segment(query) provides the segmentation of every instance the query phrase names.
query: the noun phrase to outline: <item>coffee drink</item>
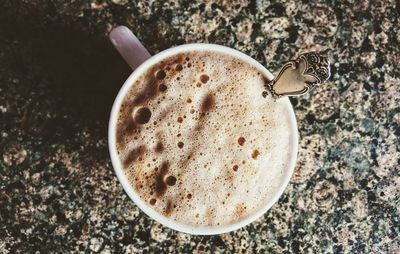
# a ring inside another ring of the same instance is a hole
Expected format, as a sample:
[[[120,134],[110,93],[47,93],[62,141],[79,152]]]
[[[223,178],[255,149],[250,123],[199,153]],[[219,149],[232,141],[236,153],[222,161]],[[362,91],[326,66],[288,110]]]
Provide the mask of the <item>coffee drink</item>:
[[[133,84],[125,96],[119,110],[116,132],[117,149],[122,167],[131,185],[140,198],[157,212],[181,224],[197,227],[211,227],[228,225],[242,221],[252,215],[267,203],[281,186],[291,156],[290,141],[292,136],[290,118],[290,114],[284,103],[263,97],[262,92],[267,79],[256,67],[231,55],[212,51],[193,50],[169,57],[145,70]]]

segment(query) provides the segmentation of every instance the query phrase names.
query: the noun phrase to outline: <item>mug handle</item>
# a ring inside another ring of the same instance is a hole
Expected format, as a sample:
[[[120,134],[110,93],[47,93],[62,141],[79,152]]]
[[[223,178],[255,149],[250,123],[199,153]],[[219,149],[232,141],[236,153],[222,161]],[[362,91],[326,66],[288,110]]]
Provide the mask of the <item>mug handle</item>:
[[[138,67],[146,60],[151,57],[150,53],[147,50],[141,43],[138,39],[132,32],[130,29],[125,26],[119,26],[112,29],[109,35],[110,40],[114,46],[123,58],[134,71]]]

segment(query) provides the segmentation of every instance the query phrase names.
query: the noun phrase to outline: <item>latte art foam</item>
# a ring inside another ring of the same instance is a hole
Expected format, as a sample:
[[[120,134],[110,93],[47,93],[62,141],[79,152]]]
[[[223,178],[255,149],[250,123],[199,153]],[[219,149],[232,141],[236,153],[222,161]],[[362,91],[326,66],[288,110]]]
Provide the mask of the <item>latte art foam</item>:
[[[228,225],[246,219],[268,202],[276,191],[281,186],[290,156],[290,115],[283,102],[263,98],[262,93],[266,79],[256,68],[245,62],[227,54],[208,51],[191,51],[165,59],[147,70],[134,83],[125,97],[119,111],[116,135],[119,158],[131,185],[143,201],[159,213],[181,224],[192,226],[211,226]]]

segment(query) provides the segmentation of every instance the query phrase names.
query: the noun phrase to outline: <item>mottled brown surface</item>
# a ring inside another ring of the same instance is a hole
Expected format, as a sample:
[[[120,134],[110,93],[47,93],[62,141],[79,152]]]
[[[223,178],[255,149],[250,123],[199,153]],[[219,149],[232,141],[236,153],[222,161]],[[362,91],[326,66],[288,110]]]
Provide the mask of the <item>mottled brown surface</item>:
[[[0,152],[0,252],[9,253],[49,252],[148,252],[233,252],[300,253],[304,252],[399,253],[400,147],[400,97],[399,4],[395,1],[329,1],[307,2],[284,1],[280,2],[243,0],[207,2],[183,1],[132,1],[118,0],[94,1],[2,0],[0,4]],[[112,27],[120,24],[129,26],[152,53],[180,44],[194,42],[218,43],[235,48],[252,56],[274,72],[284,63],[301,52],[312,50],[326,50],[335,63],[332,67],[332,78],[325,86],[317,87],[310,96],[293,100],[301,136],[298,163],[290,184],[278,203],[258,221],[233,233],[207,237],[186,235],[163,227],[140,212],[123,191],[112,169],[108,155],[106,133],[110,108],[117,93],[130,71],[107,40],[106,35]]]

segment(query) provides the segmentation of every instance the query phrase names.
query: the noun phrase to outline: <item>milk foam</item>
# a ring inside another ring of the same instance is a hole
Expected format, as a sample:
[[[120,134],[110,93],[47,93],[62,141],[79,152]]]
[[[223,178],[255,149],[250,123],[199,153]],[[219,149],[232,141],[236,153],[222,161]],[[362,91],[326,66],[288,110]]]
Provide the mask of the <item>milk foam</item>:
[[[283,102],[262,98],[262,93],[266,78],[254,67],[232,56],[220,53],[203,51],[193,51],[168,58],[147,70],[132,86],[124,99],[119,112],[117,127],[117,148],[124,171],[133,187],[140,197],[159,213],[180,223],[191,226],[215,226],[232,224],[247,218],[268,202],[282,183],[290,156],[290,115]]]

